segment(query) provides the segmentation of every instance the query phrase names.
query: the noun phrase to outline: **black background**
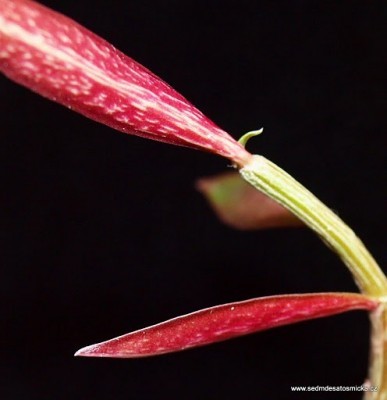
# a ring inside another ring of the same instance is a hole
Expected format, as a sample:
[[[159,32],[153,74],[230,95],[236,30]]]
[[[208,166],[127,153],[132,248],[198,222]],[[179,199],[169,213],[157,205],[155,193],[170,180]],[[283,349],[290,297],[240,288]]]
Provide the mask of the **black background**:
[[[334,398],[326,393],[292,395],[290,385],[361,385],[367,372],[369,322],[366,313],[356,312],[286,327],[186,352],[139,360],[78,359],[72,355],[80,347],[208,306],[271,294],[324,291],[356,291],[355,285],[339,260],[308,229],[237,232],[218,222],[194,187],[195,178],[227,170],[227,161],[208,154],[122,135],[33,94],[2,77],[0,81],[1,105],[0,154],[1,300],[1,399],[249,399]],[[386,139],[386,7],[384,2],[335,1],[123,1],[119,2],[47,0],[42,2],[66,14],[98,33],[168,82],[234,137],[264,125],[264,134],[249,143],[249,151],[265,155],[299,179],[353,227],[382,265],[386,263],[385,157]],[[362,395],[341,393],[339,398],[360,399]]]

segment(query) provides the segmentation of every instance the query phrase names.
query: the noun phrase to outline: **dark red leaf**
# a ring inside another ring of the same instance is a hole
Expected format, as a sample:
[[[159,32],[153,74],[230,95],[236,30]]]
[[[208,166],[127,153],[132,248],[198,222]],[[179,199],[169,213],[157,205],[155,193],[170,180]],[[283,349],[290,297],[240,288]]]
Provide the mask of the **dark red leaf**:
[[[378,301],[363,295],[351,293],[322,293],[318,294],[285,295],[259,298],[246,301],[227,304],[202,310],[183,316],[103,342],[80,349],[75,356],[127,358],[143,357],[177,351],[221,341],[235,337],[276,327],[316,318],[324,317],[356,309],[372,310],[377,307]]]

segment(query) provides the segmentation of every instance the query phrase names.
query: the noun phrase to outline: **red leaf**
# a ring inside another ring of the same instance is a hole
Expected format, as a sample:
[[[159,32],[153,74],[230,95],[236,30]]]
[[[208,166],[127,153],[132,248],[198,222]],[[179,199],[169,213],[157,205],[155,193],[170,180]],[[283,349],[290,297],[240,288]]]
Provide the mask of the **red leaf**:
[[[227,157],[242,166],[251,155],[230,136],[218,127],[172,88],[145,68],[119,51],[102,39],[70,19],[31,0],[0,0],[0,71],[13,80],[50,99],[66,106],[90,118],[123,132],[129,133],[160,141],[209,151]]]
[[[359,309],[371,310],[377,307],[378,301],[363,295],[348,293],[322,293],[318,294],[287,295],[266,297],[212,307],[189,314],[97,344],[80,349],[75,356],[127,358],[143,357],[177,351],[200,346],[255,332],[311,319],[328,316],[352,310]]]
[[[239,173],[235,172],[231,172],[204,178],[197,181],[197,187],[199,191],[203,193],[221,221],[234,228],[244,230],[263,229],[279,227],[292,227],[303,226],[303,222],[289,211],[273,200],[243,180]]]

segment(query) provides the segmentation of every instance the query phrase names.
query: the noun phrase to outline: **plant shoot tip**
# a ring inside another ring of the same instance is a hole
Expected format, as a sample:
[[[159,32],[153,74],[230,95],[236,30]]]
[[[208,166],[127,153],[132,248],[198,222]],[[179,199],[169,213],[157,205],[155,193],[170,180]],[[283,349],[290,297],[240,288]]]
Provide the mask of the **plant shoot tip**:
[[[254,137],[261,134],[262,133],[264,128],[263,127],[257,130],[250,131],[244,134],[238,141],[241,145],[245,147],[247,142],[253,137]]]

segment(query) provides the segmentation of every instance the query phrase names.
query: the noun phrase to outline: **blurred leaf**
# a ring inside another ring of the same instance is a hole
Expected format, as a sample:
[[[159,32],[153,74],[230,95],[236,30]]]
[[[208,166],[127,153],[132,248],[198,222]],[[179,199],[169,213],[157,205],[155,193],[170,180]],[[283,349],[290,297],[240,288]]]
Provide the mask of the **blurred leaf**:
[[[377,307],[378,301],[363,295],[351,293],[321,293],[319,294],[306,294],[273,296],[226,304],[205,309],[169,320],[165,322],[143,329],[97,344],[80,349],[75,356],[98,357],[131,358],[142,357],[178,351],[221,341],[235,337],[293,323],[332,315],[352,310],[359,309],[371,310]]]
[[[230,226],[237,229],[244,230],[263,229],[281,227],[296,227],[304,225],[299,219],[283,207],[244,181],[237,172],[232,172],[199,179],[196,184],[197,189],[205,196],[221,221]]]

